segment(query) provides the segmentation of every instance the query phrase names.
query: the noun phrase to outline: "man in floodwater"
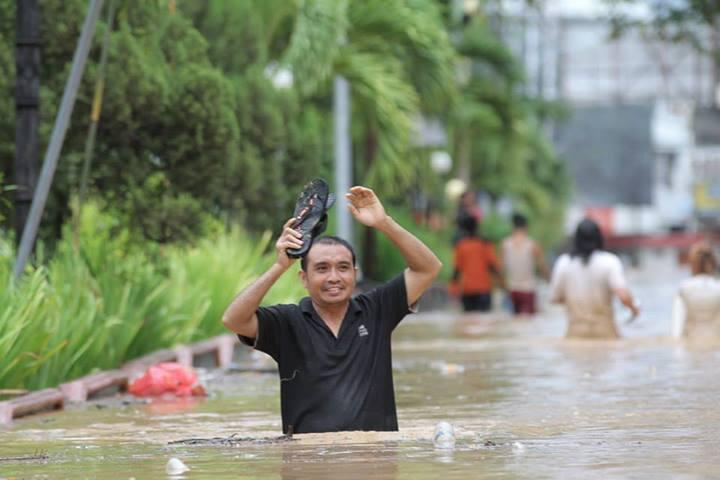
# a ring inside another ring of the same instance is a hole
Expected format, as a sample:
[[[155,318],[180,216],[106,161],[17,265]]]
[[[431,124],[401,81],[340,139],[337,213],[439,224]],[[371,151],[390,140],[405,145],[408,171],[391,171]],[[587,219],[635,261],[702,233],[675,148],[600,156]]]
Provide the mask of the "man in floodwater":
[[[302,247],[301,235],[293,228],[294,218],[287,221],[276,244],[277,258],[269,270],[239,294],[227,309],[223,317],[225,326],[237,334],[242,342],[268,354],[277,361],[281,383],[281,409],[284,433],[302,433],[359,430],[393,431],[398,429],[393,387],[390,338],[393,330],[410,311],[440,271],[441,263],[431,250],[387,215],[380,201],[371,189],[355,186],[346,195],[349,209],[357,221],[386,235],[397,247],[407,263],[407,268],[392,280],[366,293],[353,297],[357,271],[354,251],[346,241],[336,237],[321,237],[315,240],[301,263],[300,278],[309,295],[296,304],[259,307],[265,294],[294,261],[285,252]]]
[[[532,315],[536,313],[536,303],[537,271],[546,280],[550,279],[541,246],[534,239],[529,236],[527,218],[519,213],[514,213],[512,217],[513,231],[502,243],[502,262],[513,308],[513,314],[518,315]]]
[[[615,322],[613,306],[613,296],[617,296],[623,304],[629,308],[634,316],[639,315],[639,308],[635,303],[626,281],[620,259],[612,253],[603,250],[604,238],[597,224],[589,219],[584,219],[577,226],[574,241],[574,247],[570,254],[562,254],[554,265],[551,282],[551,301],[565,304],[568,317],[567,337],[586,338],[620,338]]]

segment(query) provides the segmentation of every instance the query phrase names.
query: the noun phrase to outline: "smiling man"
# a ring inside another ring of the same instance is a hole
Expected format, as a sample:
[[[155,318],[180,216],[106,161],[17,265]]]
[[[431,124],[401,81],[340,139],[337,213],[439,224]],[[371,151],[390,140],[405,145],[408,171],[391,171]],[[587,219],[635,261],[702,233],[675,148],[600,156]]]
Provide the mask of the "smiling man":
[[[389,217],[374,192],[368,188],[355,186],[345,195],[349,201],[348,207],[356,220],[383,233],[397,246],[408,267],[390,281],[368,292],[353,297],[357,271],[355,254],[350,244],[337,237],[329,236],[317,238],[301,262],[300,278],[309,294],[296,305],[259,306],[269,289],[295,262],[285,252],[302,246],[301,234],[293,229],[294,218],[287,221],[276,244],[277,261],[259,278],[239,294],[222,316],[225,326],[237,334],[242,342],[272,356],[278,364],[281,386],[281,408],[284,433],[300,433],[359,430],[392,431],[398,429],[393,385],[390,338],[393,330],[410,311],[441,270],[441,262],[429,248]]]

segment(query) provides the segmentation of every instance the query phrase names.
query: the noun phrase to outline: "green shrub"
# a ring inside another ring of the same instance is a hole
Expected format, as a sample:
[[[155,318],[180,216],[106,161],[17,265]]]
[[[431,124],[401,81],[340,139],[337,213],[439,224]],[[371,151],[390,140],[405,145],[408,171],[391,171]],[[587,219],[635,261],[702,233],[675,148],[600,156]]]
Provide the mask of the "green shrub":
[[[36,389],[56,385],[99,369],[114,368],[131,359],[154,350],[205,338],[223,332],[220,316],[234,296],[269,267],[275,258],[274,249],[269,251],[270,237],[268,233],[258,240],[238,231],[214,234],[191,247],[177,245],[161,249],[151,242],[131,243],[129,231],[113,217],[91,204],[84,208],[76,241],[68,227],[46,267],[29,267],[18,283],[12,280],[13,247],[6,240],[0,239],[0,322],[0,349],[5,358],[0,364],[0,388],[21,388]],[[295,302],[304,294],[295,269],[282,277],[265,298],[267,303]]]
[[[448,281],[452,273],[452,255],[451,232],[449,228],[439,231],[434,231],[424,226],[416,224],[407,210],[398,207],[388,206],[387,211],[395,220],[429,247],[440,259],[443,263],[443,268],[438,278],[439,281]],[[402,271],[407,266],[404,259],[395,245],[383,235],[379,234],[377,238],[377,244],[378,280],[387,281]]]

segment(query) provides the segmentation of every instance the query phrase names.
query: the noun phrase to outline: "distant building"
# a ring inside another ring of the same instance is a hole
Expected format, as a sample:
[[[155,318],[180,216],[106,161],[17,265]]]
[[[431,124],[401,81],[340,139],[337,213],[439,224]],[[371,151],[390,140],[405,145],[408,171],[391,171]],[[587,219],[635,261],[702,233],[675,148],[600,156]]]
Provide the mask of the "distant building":
[[[603,8],[593,9],[594,15],[580,14],[581,10],[550,8],[541,13],[536,9],[525,7],[513,10],[495,24],[500,34],[520,60],[527,74],[529,93],[548,99],[561,99],[573,105],[600,104],[651,104],[658,98],[679,99],[703,106],[712,106],[716,99],[717,85],[720,79],[714,77],[713,64],[709,55],[700,53],[688,45],[650,40],[637,31],[629,31],[617,39],[612,39],[612,28],[606,12],[602,15]],[[706,32],[707,46],[711,45],[710,32]],[[550,6],[559,2],[554,0],[544,4]]]
[[[569,231],[583,215],[591,214],[611,233],[621,235],[653,234],[694,229],[699,223],[720,225],[720,117],[714,108],[718,89],[711,59],[686,45],[650,41],[637,32],[630,32],[616,40],[611,40],[611,25],[607,18],[598,16],[602,3],[597,1],[592,16],[565,8],[547,8],[542,12],[532,8],[509,9],[494,25],[521,61],[528,75],[528,94],[565,102],[571,109],[571,117],[563,125],[549,126],[559,153],[567,160],[574,186],[567,224]],[[559,2],[544,2],[548,6]]]
[[[720,231],[720,109],[701,108],[694,111],[693,125],[694,140],[691,155],[692,185],[695,215],[699,222],[705,227]]]

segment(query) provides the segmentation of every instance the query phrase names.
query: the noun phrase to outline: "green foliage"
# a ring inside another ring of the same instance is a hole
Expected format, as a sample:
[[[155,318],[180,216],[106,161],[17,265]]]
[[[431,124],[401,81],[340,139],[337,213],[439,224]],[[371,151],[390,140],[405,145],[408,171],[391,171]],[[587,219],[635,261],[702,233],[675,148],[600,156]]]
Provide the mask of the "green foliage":
[[[334,62],[338,56],[347,34],[348,24],[348,0],[316,0],[314,1],[301,1],[299,10],[297,13],[291,41],[284,55],[283,63],[290,66],[298,86],[298,90],[304,95],[315,93],[319,87],[327,84],[334,71]]]
[[[160,250],[148,242],[137,243],[115,217],[103,213],[92,204],[84,208],[76,248],[69,230],[47,266],[28,270],[20,282],[14,285],[11,277],[13,250],[7,242],[0,240],[0,305],[0,349],[9,361],[0,363],[0,388],[40,388],[54,385],[99,369],[113,368],[130,359],[157,349],[204,338],[224,331],[220,319],[223,311],[237,292],[261,274],[274,260],[274,252],[267,253],[269,234],[258,240],[236,230],[227,234],[215,234],[193,247],[174,246]],[[302,285],[290,271],[274,287],[264,300],[269,303],[297,301],[302,294]]]
[[[548,120],[560,120],[565,114],[563,106],[540,99],[529,98],[522,94],[524,77],[521,69],[508,49],[498,41],[483,18],[473,18],[463,29],[457,47],[469,64],[468,75],[461,88],[461,101],[456,104],[450,114],[454,156],[457,160],[458,170],[469,171],[470,186],[487,192],[494,201],[504,197],[512,200],[515,209],[532,219],[534,233],[546,246],[560,240],[565,205],[568,197],[569,181],[564,162],[556,154],[544,132],[543,121]],[[496,241],[507,228],[506,220],[493,220],[493,212],[488,212],[487,236]]]
[[[406,208],[399,206],[388,206],[387,210],[396,221],[427,245],[438,257],[444,263],[438,281],[448,281],[452,275],[452,254],[451,233],[449,229],[434,231],[424,226],[416,224]],[[377,278],[373,280],[386,281],[401,273],[407,266],[405,261],[395,245],[384,236],[378,236],[377,257]]]
[[[166,2],[120,0],[110,44],[103,103],[90,179],[93,202],[83,208],[77,236],[69,234],[70,199],[76,198],[103,33],[109,26],[99,23],[48,202],[41,235],[54,254],[46,261],[38,255],[37,262],[16,285],[10,278],[14,253],[8,239],[0,239],[0,349],[10,361],[0,364],[0,387],[41,388],[102,368],[110,368],[143,353],[222,332],[219,318],[231,298],[269,265],[272,233],[259,238],[242,232],[276,230],[291,213],[297,193],[312,176],[332,177],[332,77],[342,75],[350,82],[352,98],[352,134],[357,183],[369,184],[385,199],[402,199],[410,184],[441,190],[442,181],[428,169],[428,152],[412,148],[409,141],[413,120],[422,113],[447,123],[454,158],[469,161],[472,184],[489,192],[494,199],[509,197],[531,220],[532,233],[547,243],[559,232],[568,187],[566,169],[543,134],[542,119],[559,117],[562,106],[522,96],[523,71],[484,21],[474,19],[451,41],[440,10],[445,3],[432,0],[263,0],[178,2],[178,12],[169,13]],[[41,151],[47,145],[87,6],[86,0],[42,0]],[[7,94],[0,99],[0,213],[9,210],[14,136],[14,98]],[[0,91],[11,92],[14,81],[15,0],[0,0]],[[438,254],[444,262],[443,279],[449,279],[451,266],[450,230],[436,233],[415,225],[401,205],[390,212]],[[405,268],[400,252],[383,237],[378,237],[379,277],[387,279]],[[302,291],[293,273],[283,276],[265,300],[269,303],[296,301]],[[508,231],[507,221],[488,211],[483,234],[497,241]],[[269,75],[278,66],[292,69],[295,84],[285,90],[274,86]],[[458,57],[471,64],[467,79],[455,75]],[[102,212],[97,205],[112,205],[112,211]]]

